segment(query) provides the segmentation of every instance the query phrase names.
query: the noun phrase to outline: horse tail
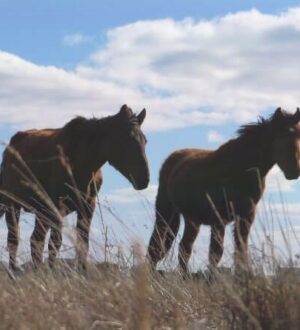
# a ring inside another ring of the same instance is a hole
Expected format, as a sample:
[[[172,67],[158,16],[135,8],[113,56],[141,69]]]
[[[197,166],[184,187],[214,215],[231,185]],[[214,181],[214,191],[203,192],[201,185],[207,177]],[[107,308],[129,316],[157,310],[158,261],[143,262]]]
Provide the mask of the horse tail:
[[[4,176],[3,171],[4,173],[4,166],[5,152],[4,150],[2,161],[0,167],[0,190],[3,189],[3,180]],[[3,194],[1,192],[0,195],[0,219],[3,216],[6,210],[5,203],[4,199],[5,199]]]
[[[157,194],[155,206],[155,212],[156,216],[154,228],[149,244],[148,251],[148,258],[153,267],[155,267],[158,261],[162,260],[170,249],[179,229],[180,221],[180,214],[171,201],[168,192],[168,184],[170,176],[175,164],[176,166],[178,156],[176,152],[168,157],[164,163],[160,171],[158,192]]]
[[[167,224],[171,221],[172,215],[176,212],[172,203],[169,197],[168,190],[168,184],[170,171],[171,171],[169,159],[167,159],[165,163],[163,165],[160,172],[159,183],[158,191],[156,199],[155,207],[156,211],[156,220],[161,219],[163,219]]]
[[[3,195],[1,193],[0,195],[0,218],[4,215],[5,211],[4,203],[3,199]],[[2,188],[3,184],[3,172],[2,165],[1,163],[0,172],[0,189]]]

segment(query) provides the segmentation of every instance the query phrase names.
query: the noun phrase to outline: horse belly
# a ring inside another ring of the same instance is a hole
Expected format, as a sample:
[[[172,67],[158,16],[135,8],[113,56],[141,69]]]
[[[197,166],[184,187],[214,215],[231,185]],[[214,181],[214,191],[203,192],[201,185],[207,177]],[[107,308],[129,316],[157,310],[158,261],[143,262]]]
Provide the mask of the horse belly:
[[[224,223],[228,223],[231,219],[228,210],[228,206],[226,202],[224,195],[221,190],[217,193],[214,191],[209,191],[206,193],[202,191],[190,189],[189,192],[183,191],[175,196],[173,196],[173,203],[177,208],[185,217],[190,218],[203,224],[210,225],[218,219],[219,221],[221,217]]]
[[[26,167],[15,163],[10,165],[5,171],[3,176],[4,180],[2,185],[2,189],[12,196],[15,203],[20,205],[25,211],[30,212],[34,209],[43,209],[48,208],[52,204],[59,208],[59,202],[61,198],[67,197],[70,190],[67,185],[69,180],[65,171],[60,164],[58,160],[53,160],[48,162],[29,162]]]
[[[212,184],[206,187],[202,185],[194,183],[183,185],[178,189],[174,189],[169,195],[173,203],[179,211],[181,213],[190,218],[197,219],[200,223],[210,225],[216,221],[221,219],[226,224],[235,220],[235,216],[239,214],[247,214],[248,210],[253,208],[259,199],[261,194],[260,190],[255,187],[248,186],[248,180],[243,180],[236,182],[231,182],[225,185],[216,184]]]

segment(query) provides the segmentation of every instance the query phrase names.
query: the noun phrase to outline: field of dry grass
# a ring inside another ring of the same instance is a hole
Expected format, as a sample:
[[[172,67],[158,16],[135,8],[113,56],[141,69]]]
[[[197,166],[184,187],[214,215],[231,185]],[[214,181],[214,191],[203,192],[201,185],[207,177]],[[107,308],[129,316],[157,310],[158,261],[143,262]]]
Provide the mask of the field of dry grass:
[[[0,329],[7,329],[299,329],[300,319],[300,276],[291,271],[269,277],[256,275],[252,277],[236,278],[232,275],[219,275],[210,283],[200,276],[184,280],[178,273],[173,272],[162,275],[149,273],[146,267],[141,265],[131,269],[119,269],[115,267],[89,265],[89,272],[84,275],[65,269],[52,272],[46,269],[38,271],[28,270],[12,279],[4,271],[0,275]]]
[[[217,273],[210,281],[204,273],[185,278],[175,271],[160,273],[150,273],[147,265],[143,264],[143,252],[137,246],[136,261],[128,265],[89,263],[88,271],[84,274],[75,271],[66,264],[61,265],[52,271],[47,267],[37,270],[26,267],[24,271],[14,274],[4,270],[0,272],[0,329],[61,329],[126,329],[130,330],[159,329],[188,329],[192,330],[217,329],[300,329],[300,274],[290,268],[283,272],[277,271],[277,263],[272,252],[270,264],[273,271],[265,273],[262,266],[265,262],[264,257],[265,253],[260,253],[260,259],[255,261],[254,274],[236,276],[231,273]],[[107,251],[107,230],[103,223],[104,250]],[[289,241],[282,229],[282,233],[288,249]]]
[[[185,279],[177,271],[151,274],[143,261],[143,251],[137,244],[133,249],[131,261],[127,263],[128,258],[118,258],[119,264],[90,262],[86,274],[76,272],[72,264],[62,263],[53,272],[46,266],[38,271],[34,270],[27,264],[23,271],[13,274],[4,269],[0,273],[0,329],[126,329],[130,330],[157,329],[188,329],[192,330],[217,329],[299,329],[300,321],[300,277],[299,268],[293,268],[296,264],[284,262],[288,267],[280,271],[279,264],[271,252],[270,261],[261,253],[251,258],[254,275],[235,276],[221,268],[221,272],[216,274],[212,280],[208,280],[207,274],[199,273]],[[165,269],[172,269],[166,264]],[[109,245],[104,248],[109,249]]]

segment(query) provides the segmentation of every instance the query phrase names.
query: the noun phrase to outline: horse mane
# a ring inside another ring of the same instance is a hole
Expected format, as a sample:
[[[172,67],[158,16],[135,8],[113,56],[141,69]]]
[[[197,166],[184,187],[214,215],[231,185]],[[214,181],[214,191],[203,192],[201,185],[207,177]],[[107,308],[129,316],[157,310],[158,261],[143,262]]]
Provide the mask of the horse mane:
[[[272,116],[268,119],[264,119],[263,117],[259,117],[257,121],[258,122],[253,122],[243,125],[237,130],[238,138],[246,139],[254,136],[256,137],[260,136],[264,133],[266,133],[266,131],[270,122],[272,121]]]
[[[93,118],[88,118],[81,116],[76,116],[76,117],[72,119],[63,126],[63,129],[70,130],[90,130],[96,129],[98,130],[103,129],[108,125],[109,127],[111,123],[114,127],[115,126],[127,124],[129,126],[133,126],[138,124],[138,120],[135,114],[131,114],[133,115],[125,122],[118,118],[118,114],[114,115],[112,115],[100,118],[92,117]]]
[[[279,129],[284,126],[290,125],[293,121],[293,114],[292,114],[283,110],[282,109],[280,118],[276,117],[276,112],[266,119],[260,116],[256,122],[251,122],[247,124],[243,125],[237,130],[237,134],[236,138],[231,139],[220,146],[217,150],[222,153],[226,153],[233,148],[234,150],[237,147],[243,152],[245,144],[248,146],[255,145],[259,142],[269,138],[274,130]]]
[[[82,116],[77,116],[71,120],[64,125],[63,129],[79,130],[84,128],[85,129],[91,129],[97,127],[95,126],[99,127],[99,125],[103,124],[108,121],[108,119],[112,116],[102,118],[100,119],[94,117],[92,118],[86,118]]]
[[[257,121],[257,122],[246,124],[241,126],[237,131],[238,137],[243,138],[247,138],[256,137],[260,138],[262,135],[268,134],[270,128],[275,129],[281,127],[290,125],[293,121],[294,115],[284,110],[281,110],[281,114],[280,119],[277,118],[276,113],[273,113],[270,117],[266,119],[261,116],[260,115]]]

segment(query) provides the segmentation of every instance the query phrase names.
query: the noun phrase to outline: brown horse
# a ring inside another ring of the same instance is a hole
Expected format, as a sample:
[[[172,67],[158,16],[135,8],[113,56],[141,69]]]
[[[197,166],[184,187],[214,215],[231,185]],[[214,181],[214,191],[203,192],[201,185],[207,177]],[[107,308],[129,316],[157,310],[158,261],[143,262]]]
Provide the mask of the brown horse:
[[[51,229],[49,244],[49,264],[53,266],[57,253],[61,247],[62,239],[62,216],[77,211],[77,259],[80,267],[85,267],[89,238],[89,230],[93,213],[95,208],[96,197],[102,183],[101,167],[107,162],[113,166],[131,182],[135,189],[145,189],[149,182],[149,171],[145,150],[146,138],[140,129],[147,113],[144,108],[139,115],[135,115],[129,107],[124,104],[116,115],[98,119],[86,119],[82,117],[78,117],[67,123],[64,127],[57,129],[30,130],[18,133],[12,137],[9,145],[4,151],[0,177],[0,182],[2,210],[0,216],[5,212],[8,229],[8,237],[9,263],[11,268],[16,269],[16,256],[19,239],[18,226],[21,208],[36,215],[35,227],[31,239],[31,252],[33,261],[36,266],[42,263],[42,255],[47,231]]]
[[[265,177],[274,164],[278,165],[287,179],[297,179],[300,172],[300,113],[298,108],[295,114],[291,114],[278,108],[268,120],[262,118],[256,123],[242,126],[238,132],[238,137],[229,141],[221,146],[216,150],[186,149],[176,151],[169,156],[164,163],[161,170],[156,205],[156,224],[148,247],[148,257],[153,267],[167,254],[178,232],[180,221],[180,214],[184,216],[185,226],[179,249],[179,265],[184,272],[188,271],[187,265],[192,251],[192,247],[202,224],[211,226],[211,237],[209,255],[209,269],[213,270],[221,259],[223,252],[223,243],[226,224],[234,220],[235,258],[235,265],[241,269],[248,269],[247,242],[250,228],[254,220],[256,205],[262,196],[265,186]]]

